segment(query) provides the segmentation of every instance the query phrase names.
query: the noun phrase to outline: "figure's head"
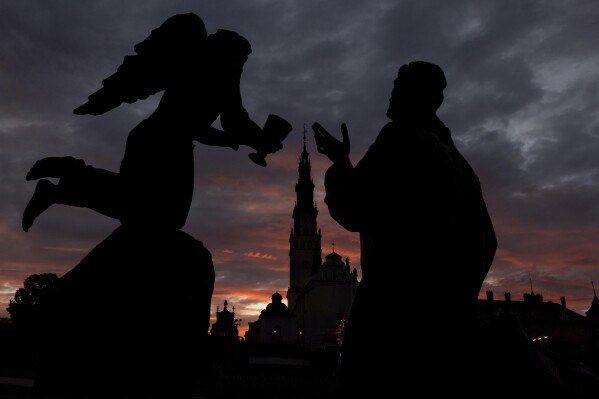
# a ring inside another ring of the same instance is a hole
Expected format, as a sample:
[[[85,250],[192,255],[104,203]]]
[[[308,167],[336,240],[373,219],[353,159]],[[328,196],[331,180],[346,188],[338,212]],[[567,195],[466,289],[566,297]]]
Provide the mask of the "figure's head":
[[[393,120],[403,116],[411,117],[414,116],[429,116],[434,115],[443,102],[444,98],[443,92],[447,84],[444,72],[438,65],[423,61],[414,61],[400,67],[397,76],[395,80],[389,105],[386,115]]]
[[[210,54],[219,62],[233,63],[242,67],[247,60],[249,55],[252,51],[251,46],[248,40],[235,32],[222,29],[218,29],[216,33],[210,34],[207,41]]]
[[[141,42],[136,44],[134,47],[135,52],[139,54],[164,54],[169,57],[177,58],[179,54],[191,54],[190,50],[204,45],[207,35],[207,31],[203,20],[197,15],[193,13],[185,13],[183,14],[177,14],[168,18],[161,26],[153,30],[149,36]]]

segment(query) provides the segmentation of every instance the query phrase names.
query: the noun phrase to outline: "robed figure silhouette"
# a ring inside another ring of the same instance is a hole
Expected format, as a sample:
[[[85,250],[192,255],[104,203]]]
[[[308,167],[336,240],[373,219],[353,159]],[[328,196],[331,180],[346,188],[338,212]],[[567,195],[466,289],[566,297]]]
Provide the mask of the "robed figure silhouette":
[[[292,128],[282,117],[270,114],[262,130],[249,116],[242,103],[240,82],[243,66],[251,52],[250,43],[238,33],[220,29],[209,36],[201,18],[191,12],[170,17],[134,48],[136,54],[127,56],[114,74],[102,81],[102,87],[88,97],[88,101],[74,110],[77,115],[101,115],[124,103],[132,103],[163,91],[157,109],[129,133],[119,172],[94,167],[70,156],[44,158],[36,162],[27,174],[27,180],[40,179],[23,215],[23,229],[27,231],[39,215],[54,204],[85,207],[122,222],[111,235],[92,250],[77,266],[60,278],[50,292],[45,311],[46,323],[35,378],[35,389],[42,394],[65,394],[113,397],[190,397],[202,366],[207,362],[206,339],[209,325],[210,303],[214,285],[214,268],[211,255],[202,243],[181,230],[186,221],[192,200],[194,183],[194,142],[237,149],[243,144],[255,149],[252,160],[265,167],[264,157],[281,149],[283,140]],[[222,130],[212,126],[219,116]],[[59,178],[57,185],[47,178]]]
[[[425,397],[475,397],[481,391],[485,397],[506,397],[516,392],[529,397],[553,397],[574,392],[554,372],[548,361],[535,350],[515,319],[508,318],[488,327],[478,320],[476,309],[479,291],[495,257],[497,239],[478,176],[454,144],[450,130],[435,114],[443,102],[447,82],[443,70],[437,65],[422,61],[414,61],[399,67],[386,115],[389,119],[365,154],[354,167],[350,159],[349,129],[345,123],[341,125],[342,140],[335,139],[319,122],[313,125],[317,149],[334,163],[325,173],[326,202],[331,216],[347,230],[360,233],[362,276],[347,323],[341,353],[343,397],[357,392]]]

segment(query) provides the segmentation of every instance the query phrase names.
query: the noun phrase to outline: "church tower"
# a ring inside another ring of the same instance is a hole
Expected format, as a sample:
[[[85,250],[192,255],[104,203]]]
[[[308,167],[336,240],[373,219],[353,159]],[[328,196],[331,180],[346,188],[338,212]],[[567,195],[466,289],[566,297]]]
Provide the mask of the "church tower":
[[[312,275],[317,272],[317,268],[321,263],[322,258],[321,243],[321,233],[317,226],[317,217],[318,211],[314,199],[314,184],[311,177],[311,165],[308,153],[306,149],[306,130],[304,124],[303,149],[299,162],[299,178],[295,186],[296,195],[297,197],[292,216],[294,222],[289,239],[290,247],[290,283],[287,294],[288,306],[291,312],[295,313],[297,302],[304,288],[310,280]]]

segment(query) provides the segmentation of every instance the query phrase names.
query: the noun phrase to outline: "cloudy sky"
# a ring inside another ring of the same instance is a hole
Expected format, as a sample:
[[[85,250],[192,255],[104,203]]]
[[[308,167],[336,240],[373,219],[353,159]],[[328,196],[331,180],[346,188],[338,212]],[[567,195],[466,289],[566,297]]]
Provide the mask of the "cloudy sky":
[[[456,144],[478,173],[499,240],[498,254],[482,290],[492,289],[500,297],[508,290],[516,300],[532,288],[554,302],[565,296],[570,308],[584,314],[593,299],[592,281],[599,282],[599,7],[595,1],[462,0],[450,1],[248,0],[206,1],[65,1],[0,1],[0,316],[8,316],[5,308],[27,276],[37,273],[65,274],[118,226],[118,222],[85,209],[56,205],[40,216],[28,233],[21,231],[21,215],[36,185],[24,177],[35,160],[48,156],[72,155],[98,167],[118,171],[128,132],[155,109],[159,95],[133,104],[126,104],[102,116],[77,116],[71,111],[83,102],[151,30],[176,13],[194,12],[203,18],[209,33],[221,28],[237,31],[250,41],[253,49],[242,76],[242,99],[252,118],[261,126],[270,112],[287,118],[294,128],[281,151],[267,158],[268,166],[262,169],[248,160],[249,148],[233,150],[196,145],[196,184],[193,204],[184,230],[203,242],[213,255],[217,274],[212,313],[228,299],[247,330],[247,322],[255,320],[276,290],[284,294],[288,288],[289,240],[304,125],[308,128],[306,145],[312,161],[324,256],[334,248],[359,268],[358,237],[334,224],[323,202],[323,175],[329,160],[316,152],[310,125],[316,120],[338,135],[341,122],[349,124],[353,160],[358,161],[386,121],[385,113],[397,68],[411,60],[427,60],[441,65],[449,82],[439,115],[452,130]],[[152,300],[168,300],[168,278]],[[427,281],[421,281],[423,294],[427,295]]]

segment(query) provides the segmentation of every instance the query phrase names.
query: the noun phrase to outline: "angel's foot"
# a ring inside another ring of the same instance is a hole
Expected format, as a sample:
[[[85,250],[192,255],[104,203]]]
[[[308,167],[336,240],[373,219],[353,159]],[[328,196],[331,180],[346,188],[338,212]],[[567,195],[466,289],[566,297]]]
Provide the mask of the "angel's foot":
[[[56,203],[56,200],[58,187],[48,180],[42,179],[37,183],[35,191],[25,209],[22,220],[22,229],[27,232],[37,217],[52,205]]]
[[[70,155],[65,157],[48,157],[38,160],[29,171],[26,176],[26,180],[35,180],[44,177],[56,177],[58,178],[75,173],[83,168],[85,164],[83,160],[76,159]]]

